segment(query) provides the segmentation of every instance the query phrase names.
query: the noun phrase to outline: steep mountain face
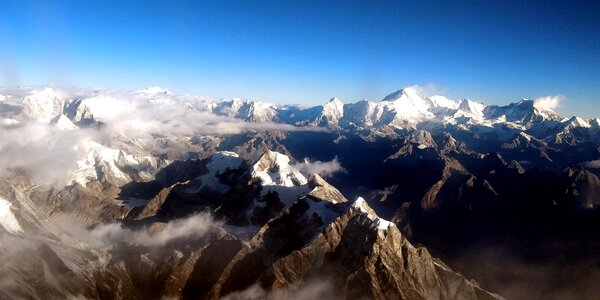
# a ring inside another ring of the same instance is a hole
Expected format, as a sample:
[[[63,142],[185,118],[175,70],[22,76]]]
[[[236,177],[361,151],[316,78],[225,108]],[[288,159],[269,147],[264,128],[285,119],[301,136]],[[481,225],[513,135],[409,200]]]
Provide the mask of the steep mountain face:
[[[12,263],[0,268],[0,298],[152,298],[169,297],[193,299],[297,298],[308,293],[309,297],[399,299],[500,298],[486,289],[511,298],[547,298],[555,294],[593,300],[597,290],[600,237],[598,233],[600,181],[600,123],[598,119],[564,118],[528,99],[503,106],[487,106],[481,102],[423,95],[413,88],[402,89],[377,102],[365,100],[346,104],[335,97],[322,106],[275,105],[238,99],[216,100],[205,96],[181,95],[155,87],[130,93],[102,91],[69,92],[56,88],[0,90],[0,166],[0,239],[0,257]],[[488,263],[496,259],[500,262],[492,270]],[[461,275],[476,279],[482,287]]]
[[[2,215],[2,240],[37,244],[25,252],[15,254],[12,244],[4,245],[3,258],[11,258],[11,263],[2,267],[3,278],[10,278],[16,282],[3,282],[0,291],[7,297],[48,298],[82,297],[91,298],[120,298],[141,299],[167,297],[180,297],[194,299],[216,299],[232,293],[242,293],[249,288],[260,288],[265,295],[278,295],[304,289],[303,284],[320,277],[331,281],[321,292],[339,299],[362,297],[381,299],[394,298],[407,299],[454,298],[458,295],[466,299],[500,299],[498,295],[486,292],[429,255],[426,249],[413,247],[392,223],[378,217],[362,198],[349,203],[341,193],[318,175],[311,175],[308,180],[289,165],[289,158],[282,154],[268,151],[252,165],[243,162],[236,154],[228,152],[217,153],[204,161],[206,173],[196,177],[182,177],[178,183],[164,189],[144,205],[129,212],[127,226],[101,224],[86,232],[88,236],[114,240],[109,248],[96,248],[76,239],[35,208],[26,195],[7,183],[3,183],[0,211]],[[279,192],[271,190],[265,195],[271,195],[281,205],[271,207],[272,218],[254,219],[252,224],[230,225],[227,217],[221,224],[189,213],[208,209],[215,215],[225,215],[232,207],[225,204],[229,198],[244,202],[240,197],[231,195],[241,188],[250,194],[247,208],[260,206],[265,196],[259,189],[278,185],[282,192],[304,184],[306,189],[290,202],[278,200]],[[258,186],[258,190],[240,185],[227,174],[236,170],[250,175],[249,184]],[[188,217],[179,218],[173,214],[184,210]],[[208,192],[217,197],[201,200]],[[252,237],[247,245],[244,237]]]
[[[441,263],[434,260],[425,249],[413,247],[392,223],[378,218],[361,197],[350,205],[304,198],[297,201],[280,215],[267,223],[251,241],[249,246],[239,252],[229,264],[211,292],[212,297],[245,289],[254,282],[258,282],[261,288],[271,291],[295,281],[327,280],[331,286],[330,296],[334,298],[415,299],[452,299],[458,297],[462,299],[494,299],[500,297],[482,290],[476,285],[466,280]]]
[[[0,297],[8,299],[23,298],[64,298],[84,295],[89,297],[96,295],[93,273],[88,273],[101,268],[103,261],[107,258],[100,252],[95,250],[62,231],[52,220],[36,209],[35,205],[28,197],[26,191],[2,179],[0,186],[0,253],[2,257],[2,265],[0,269]]]

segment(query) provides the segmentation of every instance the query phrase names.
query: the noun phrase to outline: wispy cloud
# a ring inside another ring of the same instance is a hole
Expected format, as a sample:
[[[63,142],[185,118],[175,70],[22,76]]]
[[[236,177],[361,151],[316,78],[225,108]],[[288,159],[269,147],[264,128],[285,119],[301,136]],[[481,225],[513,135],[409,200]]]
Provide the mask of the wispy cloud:
[[[11,125],[0,126],[0,172],[0,176],[7,177],[23,172],[30,176],[35,183],[42,184],[52,184],[58,182],[65,182],[69,172],[74,169],[78,155],[76,148],[77,143],[85,138],[89,138],[96,134],[89,130],[71,131],[60,130],[48,124],[33,122],[22,122]]]
[[[346,171],[341,164],[336,156],[333,160],[324,162],[320,161],[310,161],[309,159],[305,158],[304,162],[293,165],[301,172],[308,175],[313,174],[317,174],[323,177],[328,177],[335,173],[340,172],[344,172]]]
[[[600,168],[600,160],[591,160],[593,161],[588,161],[584,163],[583,162],[583,166],[589,168],[596,169]]]
[[[172,241],[183,238],[197,238],[206,236],[216,226],[222,225],[215,221],[209,213],[201,213],[186,218],[174,220],[164,224],[164,228],[143,228],[134,230],[124,227],[119,223],[102,223],[89,230],[81,228],[76,222],[64,217],[59,220],[61,227],[70,232],[73,236],[91,246],[96,248],[105,247],[121,243],[128,243],[133,245],[155,247],[163,246]]]
[[[446,92],[446,89],[444,89],[432,83],[428,83],[423,85],[417,84],[412,85],[405,88],[405,90],[412,90],[418,93],[426,96],[430,96],[442,94]]]
[[[278,289],[272,292],[270,292],[255,284],[241,291],[234,292],[224,296],[222,300],[238,300],[261,299],[271,299],[275,300],[294,299],[302,300],[323,299],[341,299],[341,296],[335,294],[333,286],[330,281],[331,280],[320,278],[322,279],[314,279],[304,282],[300,282],[287,287]]]

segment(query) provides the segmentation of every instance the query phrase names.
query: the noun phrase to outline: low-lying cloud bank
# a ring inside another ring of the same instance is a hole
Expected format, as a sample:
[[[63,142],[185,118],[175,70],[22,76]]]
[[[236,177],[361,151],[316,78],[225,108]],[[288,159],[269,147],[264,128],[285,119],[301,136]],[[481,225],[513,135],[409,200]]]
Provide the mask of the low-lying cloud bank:
[[[78,151],[76,146],[82,141],[93,139],[98,134],[90,130],[70,131],[60,130],[48,124],[31,121],[25,121],[14,125],[0,126],[0,177],[10,177],[23,172],[30,176],[32,181],[39,184],[51,184],[59,181],[64,182],[68,176],[68,173],[76,167],[76,161],[82,154]]]
[[[170,94],[148,95],[144,93],[128,94],[122,94],[108,93],[110,94],[85,99],[84,104],[89,106],[95,118],[107,124],[104,129],[113,134],[119,134],[132,138],[153,137],[158,135],[165,136],[173,135],[180,136],[192,136],[198,134],[214,134],[219,135],[240,133],[252,130],[282,130],[286,131],[315,130],[293,126],[288,124],[283,124],[268,122],[246,122],[242,120],[214,114],[210,110],[214,103],[204,99],[185,95],[180,97]]]
[[[32,88],[0,89],[0,177],[9,177],[24,173],[36,184],[48,185],[56,183],[63,184],[68,181],[70,175],[77,167],[77,161],[81,160],[86,154],[79,145],[93,141],[109,147],[114,137],[136,141],[147,141],[143,147],[151,147],[156,138],[185,140],[197,135],[220,135],[237,134],[249,131],[278,130],[287,131],[319,131],[324,129],[318,128],[298,127],[287,124],[268,122],[247,122],[243,120],[216,114],[211,111],[220,102],[207,96],[178,95],[159,88],[154,88],[132,92],[119,92],[89,89]],[[95,122],[95,126],[77,129],[71,122],[78,123],[76,115]],[[56,121],[61,113],[72,118],[62,117],[63,124]],[[167,143],[172,147],[176,147],[177,143]],[[156,152],[154,148],[144,150]],[[80,101],[79,106],[71,105]]]
[[[190,239],[203,237],[210,233],[210,231],[221,224],[215,221],[209,213],[201,213],[182,219],[173,220],[165,224],[163,228],[143,228],[135,230],[123,227],[121,223],[102,223],[89,230],[81,228],[76,224],[65,219],[61,220],[61,227],[70,232],[73,236],[94,248],[109,247],[116,244],[125,243],[139,246],[158,247],[163,246],[172,241],[184,238]]]

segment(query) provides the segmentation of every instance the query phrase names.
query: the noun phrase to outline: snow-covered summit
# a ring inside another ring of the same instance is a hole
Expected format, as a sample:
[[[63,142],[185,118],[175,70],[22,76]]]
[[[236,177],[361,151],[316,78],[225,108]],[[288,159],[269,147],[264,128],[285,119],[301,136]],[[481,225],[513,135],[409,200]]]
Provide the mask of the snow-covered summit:
[[[256,164],[253,165],[252,170],[252,177],[260,179],[263,186],[268,186],[272,185],[288,187],[306,185],[308,181],[298,170],[290,165],[290,158],[283,154],[272,151],[266,151]]]
[[[323,107],[322,112],[320,118],[320,125],[327,125],[334,126],[338,125],[339,121],[344,115],[344,104],[341,100],[335,97],[328,101]]]
[[[434,107],[433,101],[429,98],[421,94],[413,88],[407,88],[393,93],[385,97],[380,103],[388,107],[395,112],[394,118],[397,119],[419,120],[433,117],[433,114],[429,110]]]
[[[592,126],[589,121],[579,117],[575,116],[573,116],[563,122],[565,128],[591,128]]]
[[[382,218],[378,217],[374,210],[370,207],[362,197],[358,197],[354,202],[351,207],[358,210],[372,220],[377,227],[378,230],[387,230],[390,226],[394,226],[393,223]]]
[[[40,90],[33,90],[29,95],[22,99],[21,104],[23,117],[27,119],[32,119],[44,122],[48,122],[56,116],[62,113],[64,102],[63,95],[52,88],[48,87]]]

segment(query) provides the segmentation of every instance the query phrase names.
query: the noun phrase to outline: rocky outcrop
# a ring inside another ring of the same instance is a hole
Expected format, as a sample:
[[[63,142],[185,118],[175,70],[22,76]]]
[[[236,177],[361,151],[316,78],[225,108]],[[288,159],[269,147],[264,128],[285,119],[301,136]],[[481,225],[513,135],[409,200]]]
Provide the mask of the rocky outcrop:
[[[306,195],[315,199],[323,201],[331,201],[335,203],[342,203],[347,201],[347,200],[338,189],[334,187],[325,181],[322,177],[317,174],[312,174],[308,180],[308,186],[313,189]]]

